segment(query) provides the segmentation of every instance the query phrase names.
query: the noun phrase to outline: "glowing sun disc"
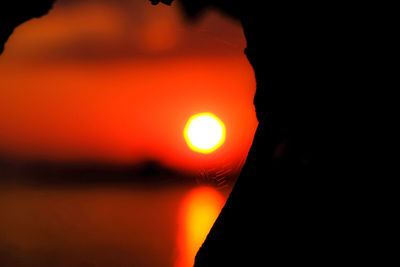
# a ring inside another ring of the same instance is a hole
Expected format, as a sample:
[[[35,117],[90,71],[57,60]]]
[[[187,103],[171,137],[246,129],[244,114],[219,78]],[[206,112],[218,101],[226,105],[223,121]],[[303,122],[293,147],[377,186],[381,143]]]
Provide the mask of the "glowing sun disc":
[[[195,151],[206,154],[213,152],[217,149],[224,143],[225,139],[225,126],[221,120],[212,113],[207,112],[205,113],[200,113],[192,116],[188,121],[184,129],[184,136],[187,143],[190,148]]]

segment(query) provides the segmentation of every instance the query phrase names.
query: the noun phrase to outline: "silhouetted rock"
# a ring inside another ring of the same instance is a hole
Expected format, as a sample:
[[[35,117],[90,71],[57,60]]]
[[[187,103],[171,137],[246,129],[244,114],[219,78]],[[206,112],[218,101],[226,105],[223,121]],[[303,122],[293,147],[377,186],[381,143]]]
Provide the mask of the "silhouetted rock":
[[[16,27],[24,22],[33,18],[38,18],[46,14],[52,7],[55,0],[26,1],[24,0],[13,0],[11,1],[2,1],[0,5],[0,54],[3,52],[5,43]]]
[[[240,20],[247,40],[246,54],[255,72],[257,87],[254,101],[259,125],[245,165],[239,178],[226,204],[196,257],[195,267],[287,265],[302,264],[316,266],[348,262],[369,263],[375,260],[381,260],[378,243],[383,243],[379,233],[382,229],[377,216],[387,219],[388,213],[382,213],[373,203],[377,197],[366,194],[360,188],[368,188],[377,194],[370,182],[361,170],[352,168],[357,154],[352,149],[357,141],[354,110],[358,109],[357,97],[363,94],[365,88],[378,88],[382,78],[376,55],[381,52],[373,39],[381,35],[366,11],[371,9],[367,6],[350,3],[311,1],[273,1],[181,0],[188,17],[195,18],[206,8],[216,8]]]

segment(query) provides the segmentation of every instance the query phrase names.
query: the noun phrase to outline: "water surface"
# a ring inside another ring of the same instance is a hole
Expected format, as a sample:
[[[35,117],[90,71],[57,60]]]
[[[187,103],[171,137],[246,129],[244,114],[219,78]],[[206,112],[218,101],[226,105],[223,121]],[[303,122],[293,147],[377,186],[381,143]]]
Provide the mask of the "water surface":
[[[184,267],[192,265],[194,255],[205,238],[227,197],[227,190],[222,192],[210,187],[183,185],[160,187],[152,189],[133,185],[70,187],[49,187],[26,185],[4,185],[0,186],[0,265],[5,267],[30,266],[115,266]]]

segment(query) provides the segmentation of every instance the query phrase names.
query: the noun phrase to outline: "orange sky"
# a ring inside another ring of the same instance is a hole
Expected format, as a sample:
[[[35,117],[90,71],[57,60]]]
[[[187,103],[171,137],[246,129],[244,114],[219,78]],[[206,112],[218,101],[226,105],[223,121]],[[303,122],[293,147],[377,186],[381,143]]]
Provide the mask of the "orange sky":
[[[0,59],[0,155],[7,155],[46,159],[79,160],[95,160],[125,162],[147,159],[155,159],[177,167],[190,167],[238,159],[248,151],[257,124],[252,103],[255,88],[254,73],[243,53],[245,42],[241,27],[235,22],[215,12],[210,12],[193,26],[184,22],[177,7],[153,6],[146,0],[117,1],[93,0],[84,2],[63,0],[57,2],[54,9],[46,17],[30,21],[17,28]],[[190,150],[185,143],[182,132],[185,124],[191,115],[201,112],[213,112],[226,124],[226,143],[211,155],[200,155]]]

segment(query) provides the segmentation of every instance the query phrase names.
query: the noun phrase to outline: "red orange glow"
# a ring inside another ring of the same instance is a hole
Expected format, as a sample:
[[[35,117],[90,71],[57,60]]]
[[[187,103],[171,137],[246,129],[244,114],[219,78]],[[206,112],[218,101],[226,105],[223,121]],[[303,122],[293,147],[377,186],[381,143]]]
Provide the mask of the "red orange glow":
[[[0,155],[57,160],[91,160],[129,162],[152,159],[174,167],[192,170],[198,167],[243,158],[249,149],[257,122],[253,105],[255,86],[254,73],[243,52],[245,42],[241,27],[219,14],[208,14],[195,25],[188,25],[182,20],[176,7],[153,6],[147,1],[109,1],[71,2],[59,0],[48,15],[39,19],[28,21],[16,29],[0,58]],[[224,145],[207,157],[189,150],[182,136],[182,130],[191,115],[209,110],[216,114],[225,124],[227,133]]]
[[[193,266],[196,253],[202,244],[221,210],[225,202],[224,198],[216,189],[204,187],[195,189],[188,193],[182,205],[180,215],[180,224],[178,238],[178,256],[175,267],[189,267]]]

